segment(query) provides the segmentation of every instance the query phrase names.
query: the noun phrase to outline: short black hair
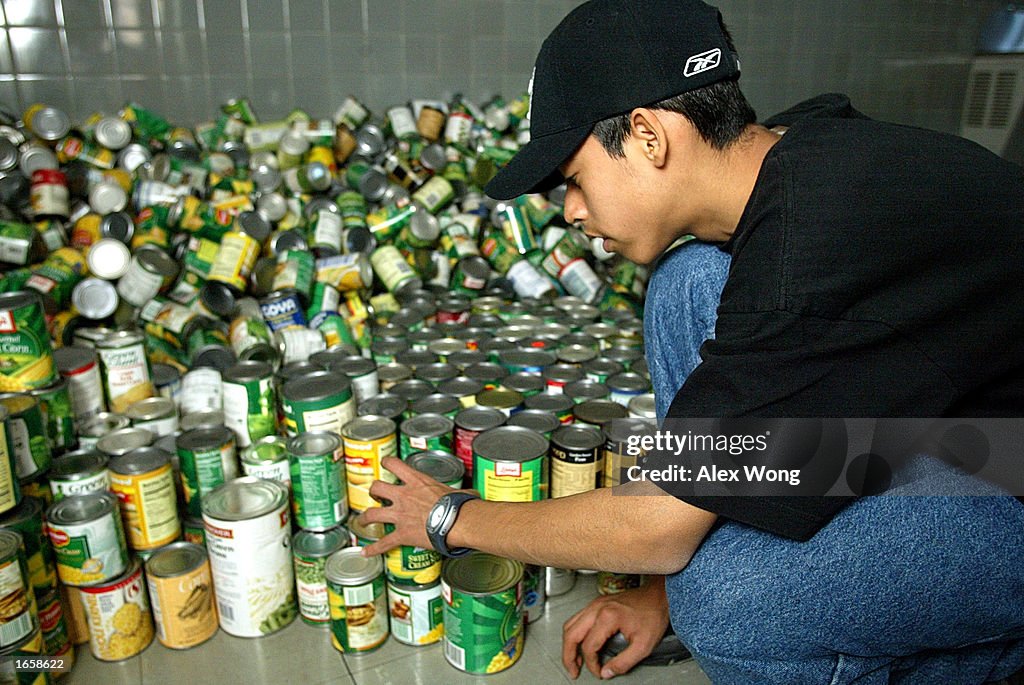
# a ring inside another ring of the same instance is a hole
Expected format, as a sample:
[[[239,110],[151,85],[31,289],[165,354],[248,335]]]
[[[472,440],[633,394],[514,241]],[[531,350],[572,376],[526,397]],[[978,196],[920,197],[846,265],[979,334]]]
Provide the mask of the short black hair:
[[[686,117],[693,125],[702,139],[718,150],[724,149],[737,140],[748,125],[757,121],[756,113],[739,88],[738,77],[718,82],[647,105],[652,109],[674,112]],[[595,124],[592,133],[611,157],[624,157],[624,143],[630,134],[631,128],[629,112],[607,118]],[[735,51],[732,38],[723,23],[722,28],[730,50]]]

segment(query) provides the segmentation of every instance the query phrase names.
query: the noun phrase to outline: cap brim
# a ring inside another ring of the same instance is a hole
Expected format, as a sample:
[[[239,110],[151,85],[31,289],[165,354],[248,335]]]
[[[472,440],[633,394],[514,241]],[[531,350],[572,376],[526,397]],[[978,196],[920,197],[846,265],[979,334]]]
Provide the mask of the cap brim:
[[[545,192],[561,184],[564,179],[558,168],[582,145],[592,130],[592,124],[582,126],[534,139],[516,153],[513,158],[485,187],[485,193],[492,198],[499,200],[509,200],[523,194]]]

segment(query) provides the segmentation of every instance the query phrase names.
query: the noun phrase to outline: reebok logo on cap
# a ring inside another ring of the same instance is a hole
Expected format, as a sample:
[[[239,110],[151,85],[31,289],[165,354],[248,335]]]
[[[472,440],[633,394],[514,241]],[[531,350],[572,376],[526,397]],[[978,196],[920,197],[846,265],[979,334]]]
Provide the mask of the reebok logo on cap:
[[[688,78],[715,68],[719,66],[721,62],[722,52],[720,48],[715,48],[696,55],[691,56],[687,61],[684,68],[684,76]]]

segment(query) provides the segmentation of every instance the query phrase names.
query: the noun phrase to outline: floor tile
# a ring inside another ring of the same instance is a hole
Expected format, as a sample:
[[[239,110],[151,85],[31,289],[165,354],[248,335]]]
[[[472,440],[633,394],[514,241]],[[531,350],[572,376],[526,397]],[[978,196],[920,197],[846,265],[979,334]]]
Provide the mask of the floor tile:
[[[90,652],[88,644],[77,646],[75,664],[70,673],[60,681],[65,685],[94,685],[98,683],[105,685],[138,685],[141,681],[141,656],[137,656],[122,662],[105,662],[95,659]],[[152,644],[146,651],[153,649]]]

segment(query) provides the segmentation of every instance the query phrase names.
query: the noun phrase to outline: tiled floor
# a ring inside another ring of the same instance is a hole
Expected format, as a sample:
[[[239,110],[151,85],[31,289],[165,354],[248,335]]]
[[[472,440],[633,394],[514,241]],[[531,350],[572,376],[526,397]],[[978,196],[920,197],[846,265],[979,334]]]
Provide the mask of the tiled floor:
[[[560,663],[562,623],[596,596],[595,576],[580,576],[572,592],[549,600],[544,617],[529,625],[522,659],[510,669],[498,674],[473,678],[446,664],[440,644],[415,649],[390,640],[383,648],[365,655],[344,657],[331,646],[327,632],[297,621],[278,634],[251,640],[232,637],[222,631],[204,645],[179,653],[155,642],[139,656],[115,665],[94,660],[86,644],[78,648],[76,665],[63,685],[200,685],[211,682],[220,685],[279,685],[283,684],[318,685],[434,685],[439,682],[455,684],[477,682],[498,685],[513,683],[549,684],[569,681]],[[693,661],[666,667],[642,667],[614,680],[625,685],[709,685],[708,680]],[[577,683],[596,682],[586,670]]]

